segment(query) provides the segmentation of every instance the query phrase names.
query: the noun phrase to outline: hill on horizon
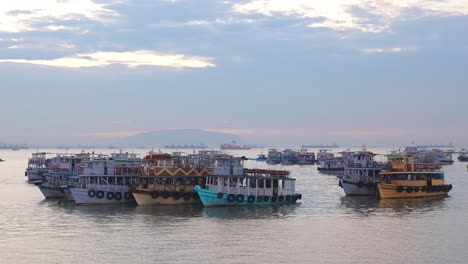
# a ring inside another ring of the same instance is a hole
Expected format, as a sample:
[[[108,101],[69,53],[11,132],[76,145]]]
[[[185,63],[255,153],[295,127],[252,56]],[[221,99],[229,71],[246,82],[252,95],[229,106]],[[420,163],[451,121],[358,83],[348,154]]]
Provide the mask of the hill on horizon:
[[[221,144],[229,142],[233,140],[240,140],[239,136],[232,134],[213,132],[197,129],[174,129],[172,130],[167,130],[147,132],[127,137],[115,143],[116,145],[124,147],[138,147],[142,146],[163,147],[166,145],[196,145],[203,144],[208,147],[217,147]]]

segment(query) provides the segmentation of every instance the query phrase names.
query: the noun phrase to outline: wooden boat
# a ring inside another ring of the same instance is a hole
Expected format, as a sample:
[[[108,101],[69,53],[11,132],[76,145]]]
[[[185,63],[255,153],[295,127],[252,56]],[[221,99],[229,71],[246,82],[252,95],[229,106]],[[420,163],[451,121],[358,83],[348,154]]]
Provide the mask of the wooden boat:
[[[449,191],[453,188],[451,184],[446,184],[444,177],[444,173],[441,169],[441,165],[415,165],[415,157],[406,157],[398,156],[396,157],[391,157],[392,167],[386,170],[383,170],[380,174],[380,182],[377,183],[378,194],[381,199],[404,198],[413,198],[439,196],[447,196]]]

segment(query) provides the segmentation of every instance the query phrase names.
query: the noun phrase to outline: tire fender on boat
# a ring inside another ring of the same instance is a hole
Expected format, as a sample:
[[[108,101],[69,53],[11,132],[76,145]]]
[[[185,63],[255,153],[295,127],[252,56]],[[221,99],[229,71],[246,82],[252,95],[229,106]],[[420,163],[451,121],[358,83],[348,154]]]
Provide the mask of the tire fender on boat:
[[[269,197],[268,196],[264,196],[263,198],[263,202],[268,202],[269,201]]]
[[[264,197],[260,196],[258,196],[257,199],[258,202],[263,202],[264,201]]]
[[[233,203],[236,199],[234,194],[230,194],[227,196],[227,200],[232,203],[232,201]]]
[[[404,189],[403,186],[397,186],[397,189],[396,190],[401,193],[401,191],[402,193]]]
[[[408,186],[407,188],[406,186],[406,190],[408,193],[412,193],[414,189],[413,188],[412,186]]]
[[[103,191],[102,190],[98,190],[96,194],[96,196],[98,199],[102,199],[104,196],[105,195]]]
[[[238,194],[236,198],[236,201],[240,203],[243,203],[244,201],[244,195],[240,194]]]
[[[124,199],[126,200],[130,200],[130,196],[131,197],[129,192],[125,192],[124,195]]]
[[[218,193],[217,196],[219,198],[223,198],[223,193]]]
[[[289,195],[288,194],[285,198],[286,201],[290,201],[291,200],[291,196]]]
[[[158,191],[153,191],[152,193],[151,191],[151,196],[153,199],[157,199],[159,196],[160,195]]]
[[[161,196],[165,199],[166,199],[170,196],[169,192],[165,191],[164,190],[161,194]]]
[[[116,192],[115,195],[115,200],[120,201],[122,198],[122,193],[120,192]]]
[[[88,192],[88,196],[91,197],[95,197],[96,196],[96,192],[93,190],[89,190]]]
[[[251,195],[248,197],[248,202],[251,203],[255,202],[255,196]],[[261,198],[261,196],[257,197],[260,198]]]
[[[283,202],[284,200],[284,196],[282,195],[281,194],[278,198],[278,202]]]
[[[114,199],[114,193],[112,192],[107,192],[106,197],[109,201],[110,200]]]
[[[191,193],[187,192],[183,194],[183,198],[186,202],[187,201],[192,197]]]

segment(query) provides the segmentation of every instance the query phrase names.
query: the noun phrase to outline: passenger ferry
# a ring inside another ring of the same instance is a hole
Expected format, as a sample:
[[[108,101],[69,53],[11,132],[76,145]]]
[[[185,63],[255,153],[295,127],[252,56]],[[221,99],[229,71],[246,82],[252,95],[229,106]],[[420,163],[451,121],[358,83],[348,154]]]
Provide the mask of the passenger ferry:
[[[280,164],[282,159],[282,153],[276,149],[270,149],[268,152],[266,163],[272,165]]]
[[[141,178],[140,172],[143,165],[142,160],[138,155],[126,152],[119,153],[112,153],[110,157],[101,155],[82,162],[81,167],[83,172],[78,176],[74,178],[75,182],[69,185],[68,191],[70,192],[76,205],[107,204],[135,203],[128,186],[138,184]]]
[[[50,161],[46,157],[48,153],[44,152],[35,152],[37,153],[32,153],[32,157],[28,160],[28,164],[25,172],[25,176],[27,177],[29,182],[44,180],[44,174],[48,171],[50,163]]]
[[[348,162],[353,160],[352,153],[351,151],[347,150],[339,153],[341,154],[341,155],[337,157],[333,156],[332,158],[323,158],[318,161],[319,165],[317,169],[318,169],[319,172],[324,173],[328,173],[335,174],[340,176],[343,174],[344,170],[345,167]]]
[[[458,159],[460,161],[468,161],[468,149],[463,149],[465,148],[461,149],[459,154]]]
[[[349,161],[344,168],[343,177],[339,180],[339,184],[343,189],[347,196],[376,196],[376,183],[379,179],[379,175],[381,168],[378,163],[374,160],[375,154],[371,152],[364,149],[365,150],[354,152],[352,154],[352,161]]]
[[[400,157],[391,157],[392,166],[390,169],[380,172],[380,180],[377,184],[378,194],[381,199],[402,198],[433,197],[431,196],[447,196],[449,191],[452,189],[452,184],[445,184],[444,173],[439,165],[416,165],[414,157]]]
[[[143,168],[141,173],[142,179],[137,185],[131,186],[131,191],[135,200],[138,205],[174,205],[200,203],[198,195],[194,190],[194,186],[199,185],[204,186],[204,177],[209,174],[209,165],[203,161],[198,160],[195,167],[195,160],[180,154],[179,152],[174,155],[163,155],[159,154],[146,156],[144,160],[146,164]]]
[[[71,197],[67,195],[66,190],[70,181],[73,176],[77,176],[80,172],[80,166],[82,162],[89,159],[92,154],[83,152],[76,154],[57,154],[57,156],[50,159],[50,166],[46,173],[44,173],[44,180],[34,182],[46,199],[49,198],[66,198],[71,199]]]
[[[205,180],[205,187],[199,185],[195,186],[195,191],[199,194],[203,207],[230,206],[266,205],[279,204],[294,204],[298,200],[302,198],[301,194],[296,193],[295,188],[295,179],[289,177],[289,172],[285,171],[253,169],[244,169],[244,158],[233,158],[216,159],[216,165],[213,170],[213,173],[207,176]]]
[[[231,143],[221,144],[220,146],[221,150],[249,150],[253,147],[247,145],[243,145],[243,146],[237,144],[236,141],[233,140]]]
[[[282,151],[282,155],[281,164],[284,165],[293,165],[297,164],[298,160],[298,156],[297,158],[298,153],[297,151],[290,149],[286,149]]]
[[[300,165],[310,165],[315,164],[316,161],[315,154],[314,152],[310,152],[306,149],[302,149],[297,152],[297,164]]]

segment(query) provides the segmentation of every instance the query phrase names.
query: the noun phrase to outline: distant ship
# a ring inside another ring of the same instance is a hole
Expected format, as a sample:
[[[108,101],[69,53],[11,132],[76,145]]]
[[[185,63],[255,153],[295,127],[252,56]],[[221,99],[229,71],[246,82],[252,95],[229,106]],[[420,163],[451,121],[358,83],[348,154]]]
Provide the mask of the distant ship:
[[[203,144],[197,145],[176,145],[172,144],[170,145],[165,145],[165,148],[168,149],[205,149],[208,147]]]
[[[252,148],[252,147],[248,145],[244,145],[242,146],[237,144],[236,141],[233,140],[231,143],[221,144],[220,147],[223,150],[248,150]]]
[[[333,145],[303,145],[300,147],[305,148],[320,148],[324,149],[329,148],[339,148],[339,146],[335,143],[331,144]]]
[[[439,144],[441,145],[435,144],[436,145],[431,144],[425,145],[418,145],[415,147],[422,148],[454,148],[454,147],[453,143],[450,143],[445,145],[443,144]]]

